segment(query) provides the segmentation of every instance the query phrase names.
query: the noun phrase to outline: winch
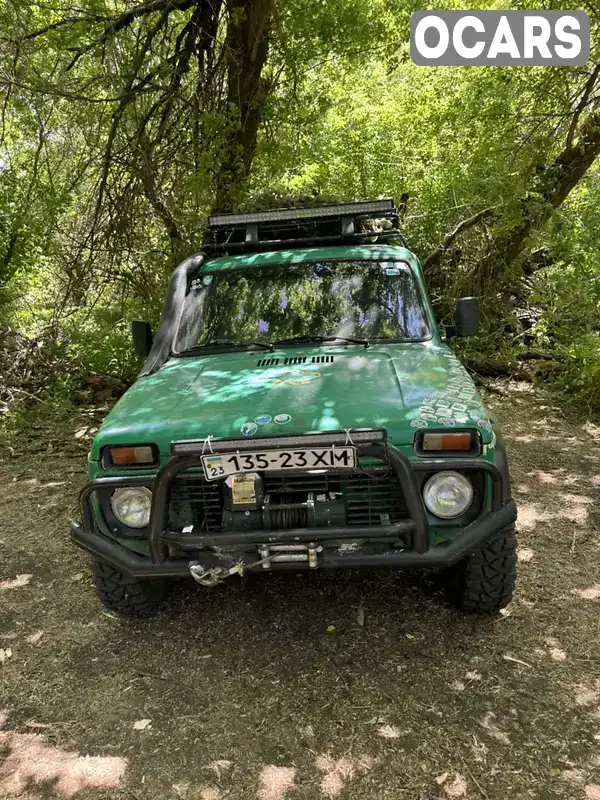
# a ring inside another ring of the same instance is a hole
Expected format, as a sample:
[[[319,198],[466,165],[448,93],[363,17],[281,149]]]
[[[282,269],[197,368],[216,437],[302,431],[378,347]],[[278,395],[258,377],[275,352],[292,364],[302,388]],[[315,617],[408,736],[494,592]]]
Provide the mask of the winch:
[[[342,527],[347,524],[346,509],[341,492],[306,492],[290,490],[264,492],[263,479],[257,474],[252,473],[243,475],[232,475],[223,483],[224,503],[222,515],[223,531],[230,532],[261,530],[287,530],[295,528],[315,528]]]

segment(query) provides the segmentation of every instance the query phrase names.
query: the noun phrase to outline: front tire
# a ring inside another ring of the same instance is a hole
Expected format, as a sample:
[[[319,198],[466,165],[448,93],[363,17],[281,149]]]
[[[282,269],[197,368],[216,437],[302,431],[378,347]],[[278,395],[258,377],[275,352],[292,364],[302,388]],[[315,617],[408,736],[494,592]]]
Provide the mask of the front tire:
[[[516,579],[516,540],[515,531],[513,527],[492,535],[470,555],[449,570],[447,576],[447,594],[450,601],[463,611],[482,614],[496,614],[512,600]]]
[[[141,581],[127,574],[121,572],[108,564],[97,561],[92,561],[92,574],[97,596],[104,607],[110,611],[125,616],[148,616],[155,612],[166,595],[167,591],[167,586],[163,580],[145,580]]]

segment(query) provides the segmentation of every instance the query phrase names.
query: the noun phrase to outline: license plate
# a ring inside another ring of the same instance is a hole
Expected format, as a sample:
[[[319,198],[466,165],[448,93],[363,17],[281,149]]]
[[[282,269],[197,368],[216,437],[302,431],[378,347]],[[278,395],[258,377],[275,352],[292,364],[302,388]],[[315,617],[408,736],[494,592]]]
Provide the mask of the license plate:
[[[298,470],[304,471],[311,470],[354,469],[356,462],[356,451],[354,447],[324,448],[281,450],[271,450],[246,453],[239,453],[214,455],[206,455],[202,457],[203,468],[207,480],[216,480],[235,473]]]

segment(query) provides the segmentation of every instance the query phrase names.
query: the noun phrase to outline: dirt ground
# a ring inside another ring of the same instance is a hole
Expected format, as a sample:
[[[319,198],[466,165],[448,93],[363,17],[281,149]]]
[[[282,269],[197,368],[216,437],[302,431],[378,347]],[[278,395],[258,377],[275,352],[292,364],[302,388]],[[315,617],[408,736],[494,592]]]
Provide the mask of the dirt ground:
[[[84,798],[177,798],[261,800],[490,798],[600,798],[600,532],[597,500],[600,487],[600,428],[525,385],[512,385],[510,397],[488,396],[503,423],[520,511],[519,579],[516,600],[497,620],[463,616],[446,605],[433,577],[384,571],[266,575],[208,590],[185,584],[178,586],[159,615],[146,622],[124,622],[102,611],[89,580],[86,557],[68,542],[69,521],[77,516],[76,495],[85,478],[85,460],[96,415],[85,411],[62,425],[30,427],[0,464],[0,796],[37,800],[75,795]]]

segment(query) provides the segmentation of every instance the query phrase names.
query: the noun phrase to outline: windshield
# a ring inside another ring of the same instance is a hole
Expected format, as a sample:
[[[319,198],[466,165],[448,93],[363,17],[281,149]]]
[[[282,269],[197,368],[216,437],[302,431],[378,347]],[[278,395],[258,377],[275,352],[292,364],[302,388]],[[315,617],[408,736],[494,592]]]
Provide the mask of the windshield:
[[[429,337],[430,333],[427,317],[414,276],[408,265],[402,262],[380,261],[337,261],[271,265],[202,274],[192,280],[179,327],[175,352],[212,343],[226,345],[241,343],[273,344],[281,340],[324,338],[331,341],[337,338],[367,340],[421,340]]]

